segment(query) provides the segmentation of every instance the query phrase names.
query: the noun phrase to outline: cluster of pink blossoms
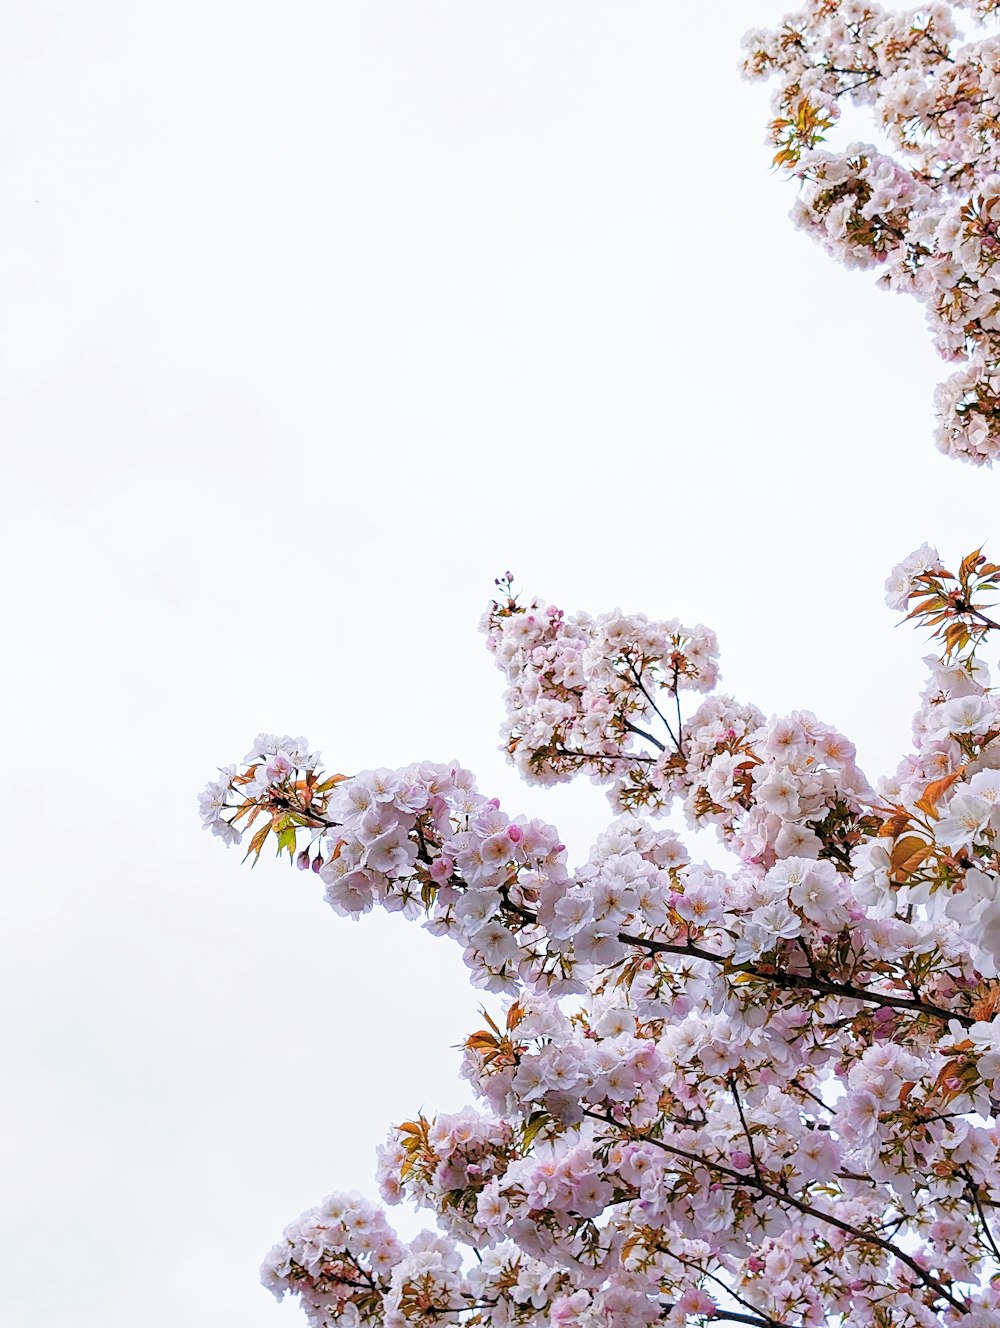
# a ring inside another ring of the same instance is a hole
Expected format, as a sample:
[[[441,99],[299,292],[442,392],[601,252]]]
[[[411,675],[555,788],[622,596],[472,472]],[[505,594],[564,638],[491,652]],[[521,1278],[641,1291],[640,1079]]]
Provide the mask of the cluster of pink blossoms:
[[[980,653],[995,630],[988,597],[1000,588],[1000,569],[974,551],[952,573],[926,544],[892,570],[886,601],[928,629],[937,643],[913,728],[913,749],[892,776],[869,785],[846,738],[807,711],[773,717],[718,692],[718,644],[709,629],[617,611],[595,617],[516,599],[507,575],[481,623],[506,684],[503,748],[529,782],[544,785],[585,775],[606,786],[615,817],[575,868],[553,826],[503,810],[458,762],[328,775],[303,738],[261,734],[242,765],[227,767],[201,796],[204,825],[257,858],[267,842],[320,876],[333,911],[357,919],[377,906],[401,912],[460,945],[474,984],[504,1000],[466,1040],[461,1068],[480,1105],[452,1115],[416,1115],[391,1129],[376,1168],[382,1200],[428,1209],[437,1229],[402,1243],[380,1210],[357,1195],[333,1195],[292,1223],[263,1266],[266,1286],[298,1295],[313,1328],[455,1324],[479,1328],[677,1328],[723,1322],[773,1328],[1000,1328],[1000,702]],[[774,29],[746,37],[746,73],[778,81],[771,135],[778,163],[801,183],[795,218],[847,266],[882,266],[882,283],[923,302],[938,351],[963,367],[937,391],[940,448],[987,465],[1000,450],[1000,38],[964,40],[955,11],[982,22],[1000,16],[1000,0],[960,0],[896,12],[862,0],[812,0]],[[692,862],[677,834],[656,819],[676,804],[691,826],[712,826],[735,857],[729,872]],[[881,144],[821,148],[845,101],[870,109]]]
[[[649,723],[659,720],[674,742],[676,734],[670,717],[661,713],[656,700],[666,700],[673,710],[683,691],[711,692],[718,678],[718,646],[715,634],[705,627],[686,628],[675,620],[652,622],[643,615],[625,615],[619,610],[595,618],[587,614],[565,615],[561,609],[536,601],[514,612],[510,574],[497,583],[504,597],[491,606],[481,624],[497,663],[509,683],[505,698],[508,720],[502,731],[508,753],[527,782],[549,783],[569,779],[584,767],[618,779],[620,806],[649,802],[649,792],[661,785],[663,775],[648,758],[632,751],[634,737],[642,737],[662,751],[663,744],[648,734]]]
[[[768,865],[792,855],[814,857],[841,838],[841,852],[847,852],[846,830],[855,823],[872,792],[855,765],[853,743],[806,711],[768,721],[756,707],[712,695],[682,725],[680,709],[683,691],[712,692],[718,679],[717,641],[705,627],[684,628],[675,622],[652,624],[642,615],[572,616],[534,603],[522,610],[503,583],[506,599],[496,601],[481,623],[492,651],[510,683],[504,697],[508,718],[503,732],[510,755],[532,781],[546,783],[567,779],[583,769],[612,788],[612,803],[620,810],[658,810],[681,798],[691,824],[714,824],[723,840],[748,861]]]
[[[956,0],[903,10],[887,9],[872,0],[811,0],[772,29],[749,32],[744,40],[746,75],[777,80],[769,137],[776,150],[775,162],[801,183],[793,218],[848,267],[882,266],[884,287],[914,295],[924,306],[936,348],[945,359],[964,365],[937,390],[937,445],[943,451],[975,463],[991,463],[1000,453],[1000,62],[1000,37],[994,31],[965,41],[956,11],[964,10],[973,23],[997,18],[999,0]],[[845,101],[868,110],[882,146],[854,142],[838,153],[819,147],[838,120]]]
[[[606,784],[617,815],[575,870],[551,825],[503,811],[457,762],[326,776],[302,739],[261,735],[243,766],[229,769],[202,795],[205,824],[229,842],[250,834],[250,856],[272,836],[279,852],[318,872],[333,910],[356,919],[376,906],[399,911],[460,944],[475,985],[506,996],[504,1011],[466,1039],[462,1071],[483,1105],[457,1114],[408,1119],[391,1131],[378,1160],[378,1183],[386,1203],[413,1202],[434,1214],[439,1231],[404,1245],[363,1199],[336,1195],[292,1224],[264,1267],[267,1286],[299,1294],[313,1325],[477,1324],[605,1328],[733,1321],[759,1327],[997,1328],[1000,1323],[1000,978],[1000,709],[978,654],[995,626],[982,598],[1000,584],[1000,569],[972,553],[953,575],[926,545],[892,571],[886,598],[931,629],[941,644],[914,726],[914,753],[874,788],[857,769],[853,745],[809,713],[766,719],[755,707],[713,694],[686,713],[685,692],[711,692],[719,675],[713,634],[618,612],[595,618],[519,603],[505,579],[482,624],[508,684],[504,745],[521,770],[543,784],[582,772]],[[654,818],[677,801],[692,825],[713,824],[736,857],[729,873],[691,862],[677,834]]]
[[[280,1300],[289,1289],[299,1295],[310,1324],[322,1328],[334,1323],[359,1325],[372,1311],[382,1314],[385,1286],[406,1252],[385,1218],[385,1213],[359,1194],[330,1194],[320,1205],[305,1212],[285,1229],[283,1240],[267,1255],[261,1270],[263,1284]]]

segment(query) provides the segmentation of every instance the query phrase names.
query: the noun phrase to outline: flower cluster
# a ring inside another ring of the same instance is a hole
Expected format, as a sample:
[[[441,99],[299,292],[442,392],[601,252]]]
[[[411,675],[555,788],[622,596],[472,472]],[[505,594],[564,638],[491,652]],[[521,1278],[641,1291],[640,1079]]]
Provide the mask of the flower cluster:
[[[514,1154],[514,1133],[508,1121],[468,1109],[453,1115],[441,1115],[429,1122],[422,1116],[396,1127],[378,1153],[377,1179],[382,1197],[387,1203],[398,1204],[404,1197],[443,1215],[446,1230],[458,1239],[475,1240],[476,1204],[469,1196],[506,1170]]]
[[[264,820],[252,838],[247,856],[253,853],[257,859],[268,835],[275,833],[279,850],[293,853],[299,827],[311,824],[309,813],[314,798],[321,798],[342,777],[333,776],[321,782],[316,773],[320,758],[318,753],[309,753],[305,738],[259,733],[243,763],[247,768],[239,774],[233,765],[220,770],[221,779],[210,782],[200,796],[199,805],[204,827],[222,838],[227,845],[241,843],[243,829],[248,829],[263,812]],[[227,800],[237,792],[240,796],[235,806]],[[242,829],[238,823],[245,818]]]
[[[695,824],[713,824],[745,861],[770,866],[777,860],[792,857],[829,857],[844,860],[864,823],[872,791],[855,763],[855,745],[808,711],[764,721],[757,711],[714,698],[695,713],[687,727],[689,748],[680,787],[689,821]]]
[[[711,692],[718,679],[718,643],[713,632],[701,625],[685,628],[677,620],[651,621],[641,614],[625,615],[620,610],[594,617],[582,613],[568,616],[555,606],[543,607],[539,600],[522,606],[513,593],[510,574],[497,583],[502,592],[481,620],[488,646],[509,684],[504,700],[508,718],[503,730],[506,750],[528,782],[549,783],[569,779],[584,768],[603,779],[615,778],[621,807],[657,805],[666,775],[649,753],[649,743],[662,753],[665,746],[648,733],[651,722],[659,720],[676,746],[681,692]]]
[[[965,362],[937,391],[937,445],[944,452],[978,464],[990,464],[1000,453],[1000,181],[1000,39],[993,32],[967,42],[958,27],[956,10],[964,9],[977,21],[998,16],[996,0],[955,0],[903,11],[887,9],[873,0],[811,0],[772,29],[751,31],[744,39],[746,75],[777,80],[769,133],[777,164],[801,183],[793,219],[847,267],[883,267],[882,286],[914,295],[924,307],[936,348],[946,360]],[[854,142],[837,153],[821,147],[848,102],[867,111],[886,148]]]
[[[718,665],[712,633],[618,613],[594,618],[518,603],[506,578],[483,623],[509,685],[504,745],[519,767],[543,782],[583,773],[607,783],[618,814],[575,870],[551,825],[504,811],[458,762],[326,776],[302,739],[261,737],[241,767],[229,767],[202,797],[205,822],[228,840],[258,817],[251,853],[273,832],[278,851],[317,871],[334,911],[356,918],[381,905],[457,942],[477,986],[506,995],[505,1010],[467,1038],[461,1067],[483,1108],[405,1120],[378,1153],[378,1183],[386,1202],[411,1201],[433,1213],[440,1231],[404,1245],[358,1196],[334,1196],[292,1224],[264,1267],[267,1286],[299,1294],[313,1325],[477,1324],[604,1328],[733,1320],[761,1328],[805,1328],[835,1320],[846,1328],[998,1328],[1000,1317],[1000,712],[980,655],[995,625],[987,609],[1000,572],[976,550],[952,574],[926,545],[892,571],[887,600],[931,631],[939,646],[914,724],[914,749],[894,775],[869,786],[847,739],[806,712],[767,719],[756,707],[713,694]],[[735,858],[728,873],[691,861],[677,834],[654,816],[678,799],[692,824],[714,824]]]
[[[263,1283],[280,1301],[287,1291],[298,1295],[313,1328],[328,1328],[335,1323],[359,1323],[380,1312],[393,1270],[402,1262],[405,1251],[381,1210],[357,1194],[334,1193],[327,1197],[320,1205],[305,1212],[285,1229],[282,1242],[272,1249],[261,1269]]]

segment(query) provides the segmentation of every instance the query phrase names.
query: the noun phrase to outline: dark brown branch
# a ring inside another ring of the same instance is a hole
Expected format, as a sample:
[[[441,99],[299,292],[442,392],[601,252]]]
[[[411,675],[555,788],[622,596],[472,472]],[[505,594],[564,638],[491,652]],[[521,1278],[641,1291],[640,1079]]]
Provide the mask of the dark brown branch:
[[[643,738],[651,743],[661,752],[666,750],[665,745],[652,735],[635,725],[629,720],[623,716],[622,721],[626,730],[634,734]]]
[[[656,714],[664,725],[675,747],[680,750],[679,735],[675,735],[670,723],[660,710],[655,701],[643,683],[640,671],[636,669],[634,663],[630,663],[629,667],[633,677],[640,690]]]
[[[855,1226],[786,1192],[781,1191],[762,1181],[727,1166],[638,1131],[629,1131],[633,1138],[731,1179],[741,1186],[750,1188],[780,1204],[787,1205],[864,1243],[876,1246],[908,1267],[920,1282],[958,1311],[964,1312],[966,1308],[944,1285],[924,1270],[916,1260],[891,1242],[876,1234]],[[618,1130],[628,1131],[629,1127],[615,1121],[613,1117],[594,1112],[584,1108],[584,1115]]]
[[[699,1266],[696,1260],[690,1259],[669,1250],[663,1250],[668,1254],[682,1264],[712,1281],[726,1292],[734,1300],[762,1317],[751,1319],[734,1311],[719,1311],[713,1317],[734,1317],[741,1321],[767,1324],[771,1328],[787,1328],[789,1327],[767,1316],[719,1276]]]
[[[764,973],[749,963],[730,965],[725,957],[689,944],[674,944],[619,932],[618,939],[624,943],[646,948],[650,953],[669,953],[701,959],[725,968],[732,973],[743,973],[784,988],[806,990],[872,1004],[911,1011],[946,1021],[954,1019],[966,1027],[971,1027],[975,1020],[968,1016],[916,999],[886,995],[851,983],[835,983],[825,979],[777,970],[772,973]]]
[[[978,1186],[967,1168],[962,1168],[960,1173],[965,1181],[967,1190],[976,1210],[984,1236],[995,1258],[1000,1262],[1000,1252],[978,1197]]]
[[[729,1075],[728,1084],[736,1105],[743,1132],[747,1142],[757,1182],[762,1182],[762,1174],[753,1139],[747,1122],[738,1090],[735,1075]]]

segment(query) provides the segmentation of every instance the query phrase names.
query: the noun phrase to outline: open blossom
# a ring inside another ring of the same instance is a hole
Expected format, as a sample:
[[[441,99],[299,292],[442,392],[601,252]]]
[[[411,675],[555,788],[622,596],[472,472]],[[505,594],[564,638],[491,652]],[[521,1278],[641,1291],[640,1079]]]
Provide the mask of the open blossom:
[[[942,729],[953,734],[982,732],[989,728],[996,714],[995,706],[985,696],[977,695],[962,695],[944,703],[940,708],[938,715]]]
[[[990,823],[993,809],[986,800],[971,794],[959,794],[952,799],[948,808],[949,815],[935,825],[934,833],[936,842],[945,847],[956,850],[973,843],[985,830]]]
[[[934,570],[942,566],[937,550],[925,542],[893,568],[885,584],[885,599],[888,606],[899,611],[907,606],[914,584],[914,577],[925,572]]]

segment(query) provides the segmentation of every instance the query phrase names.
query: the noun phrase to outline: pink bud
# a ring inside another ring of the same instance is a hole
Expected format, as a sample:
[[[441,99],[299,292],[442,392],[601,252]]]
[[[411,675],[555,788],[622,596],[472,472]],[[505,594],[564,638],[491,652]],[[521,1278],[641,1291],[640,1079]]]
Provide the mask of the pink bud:
[[[523,830],[518,824],[510,824],[507,828],[507,836],[512,843],[519,843],[523,836]]]
[[[736,1150],[729,1153],[730,1160],[733,1166],[740,1170],[745,1170],[750,1168],[752,1161],[750,1154],[741,1150]]]
[[[321,854],[317,853],[311,864],[312,870],[317,873],[319,872],[323,864],[324,860]]]
[[[296,865],[299,870],[305,870],[309,868],[310,864],[310,856],[307,849],[303,849],[296,857]]]

